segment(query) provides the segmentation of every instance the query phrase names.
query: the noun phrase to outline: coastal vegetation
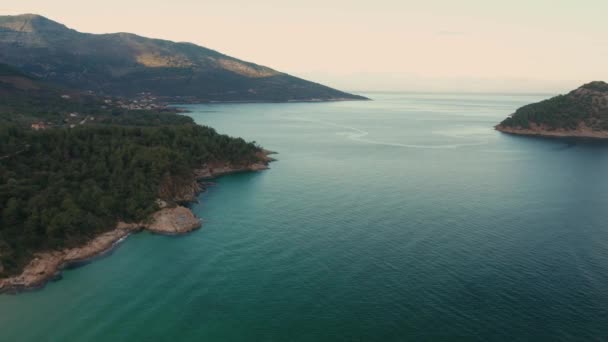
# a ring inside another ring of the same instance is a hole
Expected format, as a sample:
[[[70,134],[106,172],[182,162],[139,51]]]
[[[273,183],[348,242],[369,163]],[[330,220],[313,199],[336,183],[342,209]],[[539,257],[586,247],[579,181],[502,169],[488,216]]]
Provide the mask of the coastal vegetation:
[[[139,223],[147,220],[160,209],[160,203],[176,204],[181,200],[180,189],[191,190],[196,181],[194,171],[208,165],[219,165],[234,168],[244,167],[260,161],[260,149],[256,144],[217,133],[214,129],[196,124],[190,117],[178,114],[176,110],[141,101],[98,96],[85,92],[65,88],[51,84],[6,65],[0,64],[0,278],[19,273],[37,252],[77,247],[114,228],[118,222]]]
[[[32,131],[6,124],[0,126],[0,193],[0,261],[3,269],[0,276],[13,274],[21,269],[36,251],[78,246],[99,234],[114,227],[118,221],[137,222],[144,220],[158,209],[157,197],[168,201],[172,198],[163,198],[159,191],[163,182],[186,184],[194,182],[193,169],[210,162],[220,161],[235,165],[255,162],[259,147],[241,139],[219,134],[213,129],[193,124],[146,127],[129,127],[110,125]]]

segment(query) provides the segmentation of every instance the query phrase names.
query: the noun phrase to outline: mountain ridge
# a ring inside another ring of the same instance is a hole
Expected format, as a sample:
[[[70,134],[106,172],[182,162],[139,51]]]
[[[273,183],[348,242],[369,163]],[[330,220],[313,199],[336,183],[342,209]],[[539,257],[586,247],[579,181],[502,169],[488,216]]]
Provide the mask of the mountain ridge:
[[[0,62],[15,66],[22,71],[61,85],[116,96],[131,96],[143,92],[150,92],[173,102],[264,102],[362,100],[367,98],[343,92],[320,84],[301,79],[268,67],[244,61],[192,43],[150,38],[127,32],[98,34],[82,33],[35,13],[15,16],[0,16]]]

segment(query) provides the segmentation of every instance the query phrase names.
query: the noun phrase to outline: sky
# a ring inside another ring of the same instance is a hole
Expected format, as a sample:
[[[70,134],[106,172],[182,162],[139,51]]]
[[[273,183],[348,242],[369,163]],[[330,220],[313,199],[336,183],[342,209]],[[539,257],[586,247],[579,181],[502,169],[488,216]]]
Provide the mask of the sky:
[[[0,14],[34,13],[43,15],[82,32],[98,33],[129,32],[149,37],[192,42],[235,57],[346,90],[361,91],[445,91],[468,92],[564,92],[593,80],[608,80],[608,26],[606,22],[607,0],[417,0],[349,0],[225,0],[219,1],[197,0],[177,0],[158,2],[134,0],[77,1],[63,0],[20,0],[0,2]]]

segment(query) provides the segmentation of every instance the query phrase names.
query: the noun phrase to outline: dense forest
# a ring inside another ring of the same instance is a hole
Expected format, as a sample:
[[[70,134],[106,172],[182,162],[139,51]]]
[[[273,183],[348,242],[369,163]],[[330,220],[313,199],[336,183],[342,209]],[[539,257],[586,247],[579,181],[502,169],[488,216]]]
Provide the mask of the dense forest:
[[[133,222],[144,220],[157,209],[156,201],[161,183],[166,177],[184,181],[193,181],[192,169],[211,161],[223,161],[235,164],[247,164],[257,160],[258,147],[241,139],[219,134],[212,129],[190,123],[149,127],[106,125],[60,128],[35,131],[9,124],[0,124],[0,261],[3,269],[0,276],[12,274],[19,271],[35,251],[75,246],[103,231],[113,228],[118,220]],[[168,117],[179,117],[168,113]]]
[[[260,148],[241,139],[219,134],[212,128],[196,125],[190,117],[178,114],[176,110],[154,102],[153,97],[144,94],[143,98],[116,98],[96,95],[90,92],[58,86],[4,64],[0,64],[0,277],[18,273],[37,251],[49,250],[78,246],[102,232],[114,228],[118,221],[140,222],[157,210],[157,198],[172,201],[172,191],[183,186],[191,187],[194,180],[193,170],[211,162],[218,162],[241,166],[257,161]]]
[[[568,130],[575,130],[581,123],[595,130],[608,130],[608,84],[601,82],[591,82],[565,95],[560,95],[547,100],[525,106],[519,109],[511,116],[503,121],[499,126],[506,127],[529,129],[533,124],[542,126],[546,129],[553,130],[559,129]]]

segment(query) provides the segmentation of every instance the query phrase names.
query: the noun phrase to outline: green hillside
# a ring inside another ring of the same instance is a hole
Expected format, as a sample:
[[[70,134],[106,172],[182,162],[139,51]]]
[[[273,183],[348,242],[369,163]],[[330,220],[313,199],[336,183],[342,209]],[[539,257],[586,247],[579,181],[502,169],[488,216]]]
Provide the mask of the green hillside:
[[[191,187],[195,179],[193,170],[209,163],[237,166],[259,161],[260,147],[241,139],[219,134],[212,128],[196,125],[190,117],[181,115],[169,109],[155,110],[133,110],[124,108],[125,100],[97,96],[59,87],[0,63],[0,278],[19,273],[37,252],[79,246],[101,233],[113,229],[118,221],[137,222],[144,220],[158,208],[156,199],[161,198],[170,203],[175,199],[160,189],[164,185]]]
[[[36,122],[43,122],[49,127],[89,126],[93,125],[110,124],[143,126],[189,124],[193,121],[188,117],[179,115],[172,110],[165,108],[158,110],[131,110],[118,104],[128,102],[128,100],[118,100],[111,98],[102,98],[94,95],[56,86],[21,72],[12,67],[0,63],[0,124],[5,123],[15,124],[22,127],[27,127]]]

